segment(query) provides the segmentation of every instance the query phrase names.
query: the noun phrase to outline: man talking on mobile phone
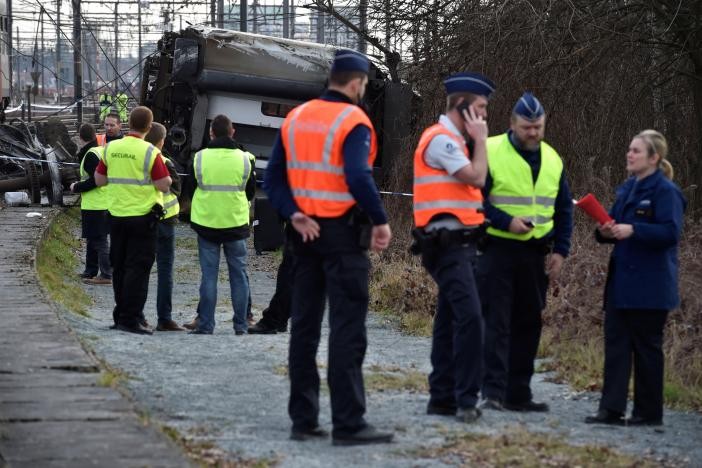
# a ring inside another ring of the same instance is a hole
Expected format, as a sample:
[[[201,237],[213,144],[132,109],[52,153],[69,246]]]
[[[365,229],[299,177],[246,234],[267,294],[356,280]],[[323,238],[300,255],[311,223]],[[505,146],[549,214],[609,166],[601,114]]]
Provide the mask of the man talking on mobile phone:
[[[455,416],[461,422],[472,423],[482,415],[477,407],[482,371],[483,323],[474,273],[476,243],[485,217],[482,212],[483,197],[480,190],[485,181],[487,171],[486,148],[488,129],[486,121],[488,100],[495,88],[491,80],[477,73],[456,73],[444,81],[447,93],[446,113],[440,116],[439,122],[424,130],[414,154],[414,244],[411,251],[422,254],[422,263],[438,286],[438,304],[433,326],[431,355],[432,371],[429,376],[429,398],[427,413],[431,415]]]
[[[546,412],[549,404],[533,402],[530,383],[534,370],[534,361],[541,335],[541,313],[545,306],[548,284],[557,281],[564,258],[568,255],[572,230],[572,200],[560,156],[553,148],[543,141],[546,118],[544,108],[536,97],[526,91],[519,99],[513,109],[509,131],[487,140],[488,175],[483,190],[486,217],[490,220],[483,252],[478,261],[478,284],[485,323],[485,370],[482,389],[482,409]]]

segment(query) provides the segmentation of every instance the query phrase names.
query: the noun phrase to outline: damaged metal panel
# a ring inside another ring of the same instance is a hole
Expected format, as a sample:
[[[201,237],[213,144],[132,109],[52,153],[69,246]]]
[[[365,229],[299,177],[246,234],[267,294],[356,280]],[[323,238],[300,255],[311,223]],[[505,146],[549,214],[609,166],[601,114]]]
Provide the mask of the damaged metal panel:
[[[180,32],[167,32],[159,42],[159,55],[149,58],[144,69],[141,102],[153,109],[155,120],[164,124],[170,130],[165,149],[185,170],[191,165],[193,154],[208,143],[208,124],[214,116],[221,113],[231,117],[236,129],[236,139],[257,157],[258,176],[261,177],[278,131],[287,113],[302,102],[317,97],[324,91],[336,47],[213,28],[189,28]],[[401,84],[388,88],[389,81],[385,67],[369,56],[371,63],[365,106],[378,133],[380,154],[376,160],[378,166],[388,165],[388,160],[398,154],[398,132],[407,133],[407,125],[397,123],[407,121],[410,111],[411,99],[404,102],[395,99],[405,99],[408,94],[393,91]],[[386,89],[393,89],[392,93],[386,94]]]

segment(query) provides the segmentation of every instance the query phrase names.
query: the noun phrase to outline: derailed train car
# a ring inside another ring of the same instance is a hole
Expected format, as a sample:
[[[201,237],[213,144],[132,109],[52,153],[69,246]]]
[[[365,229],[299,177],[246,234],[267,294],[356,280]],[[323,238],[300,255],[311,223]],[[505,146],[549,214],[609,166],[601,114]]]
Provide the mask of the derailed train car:
[[[335,50],[331,46],[212,28],[191,28],[178,32],[167,32],[158,43],[158,54],[149,58],[144,66],[140,102],[153,110],[155,119],[168,127],[167,151],[184,168],[190,167],[194,153],[208,144],[209,121],[219,113],[229,116],[235,124],[237,140],[256,156],[258,179],[262,177],[277,133],[287,113],[298,104],[318,96],[323,92]],[[412,99],[412,93],[406,85],[391,82],[381,64],[371,60],[371,69],[365,103],[369,115],[378,133],[379,153],[373,173],[381,183],[392,169],[393,158],[401,151],[402,138],[409,134]]]

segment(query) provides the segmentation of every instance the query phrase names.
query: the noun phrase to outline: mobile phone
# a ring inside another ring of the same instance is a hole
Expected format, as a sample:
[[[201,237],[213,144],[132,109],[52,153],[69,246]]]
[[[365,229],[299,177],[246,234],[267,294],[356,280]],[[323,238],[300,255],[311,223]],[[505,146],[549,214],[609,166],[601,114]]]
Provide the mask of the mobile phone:
[[[470,116],[470,104],[469,104],[465,101],[462,102],[456,106],[456,109],[463,120],[465,120],[464,116],[463,111],[466,111]]]

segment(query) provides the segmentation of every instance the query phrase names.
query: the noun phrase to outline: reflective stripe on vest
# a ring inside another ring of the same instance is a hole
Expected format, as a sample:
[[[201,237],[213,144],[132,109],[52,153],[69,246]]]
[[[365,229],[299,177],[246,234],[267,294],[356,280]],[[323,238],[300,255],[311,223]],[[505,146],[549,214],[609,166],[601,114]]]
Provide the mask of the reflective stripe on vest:
[[[449,137],[462,149],[464,154],[468,157],[468,150],[464,141],[441,124],[435,124],[424,131],[421,137],[414,155],[414,218],[416,227],[424,227],[431,221],[433,217],[442,214],[449,214],[454,216],[463,224],[470,226],[481,225],[484,221],[484,216],[479,210],[483,209],[482,195],[479,189],[461,182],[456,178],[450,175],[444,170],[431,167],[425,161],[425,153],[431,142],[436,136],[445,135]]]
[[[90,190],[81,193],[81,210],[107,210],[109,207],[109,201],[106,186],[96,187]],[[84,169],[84,165],[87,154],[91,153],[97,156],[98,160],[102,160],[103,148],[98,146],[89,149],[81,161],[79,170],[81,182],[87,180],[91,177]]]
[[[245,226],[249,224],[249,205],[245,190],[247,181],[251,176],[255,160],[253,155],[238,149],[222,148],[210,148],[197,152],[194,160],[194,170],[198,185],[193,197],[191,209],[191,220],[198,225],[217,229],[221,229]]]
[[[249,177],[251,170],[251,164],[248,157],[244,158],[244,171],[241,185],[223,185],[205,184],[202,172],[202,154],[204,150],[202,150],[196,153],[194,165],[196,179],[198,183],[198,186],[204,190],[211,191],[232,192],[245,191],[246,183]]]
[[[286,169],[291,192],[299,208],[306,214],[321,217],[339,217],[347,211],[356,203],[345,182],[343,163],[343,143],[350,132],[358,125],[369,127],[371,138],[368,159],[368,164],[371,168],[376,155],[376,136],[370,120],[357,106],[347,103],[315,99],[299,106],[289,113],[281,128],[281,136],[286,155]]]
[[[164,219],[168,219],[178,215],[180,210],[178,198],[173,192],[169,191],[163,195],[164,202],[163,207],[165,211]],[[164,162],[173,164],[169,159],[162,155]]]
[[[130,178],[122,178],[110,177],[108,181],[112,184],[138,185],[143,186],[152,184],[150,173],[153,163],[153,154],[156,149],[152,144],[146,151],[143,163],[142,176],[140,179]],[[105,148],[105,152],[107,155],[108,144]]]
[[[552,231],[556,197],[558,193],[563,166],[562,160],[553,148],[542,141],[541,146],[541,164],[536,183],[534,183],[531,168],[510,142],[508,134],[502,134],[488,139],[488,165],[492,180],[491,191],[488,198],[494,206],[510,215],[531,221],[535,226],[530,232],[523,234],[515,234],[490,227],[487,233],[499,237],[518,240],[527,240],[531,238],[542,238]]]
[[[111,141],[104,149],[104,163],[107,168],[108,190],[108,195],[110,202],[109,212],[115,217],[141,216],[147,214],[152,208],[154,204],[163,204],[163,195],[152,183],[150,173],[158,153],[155,147],[149,143],[137,137],[131,136],[126,136],[121,139]]]

